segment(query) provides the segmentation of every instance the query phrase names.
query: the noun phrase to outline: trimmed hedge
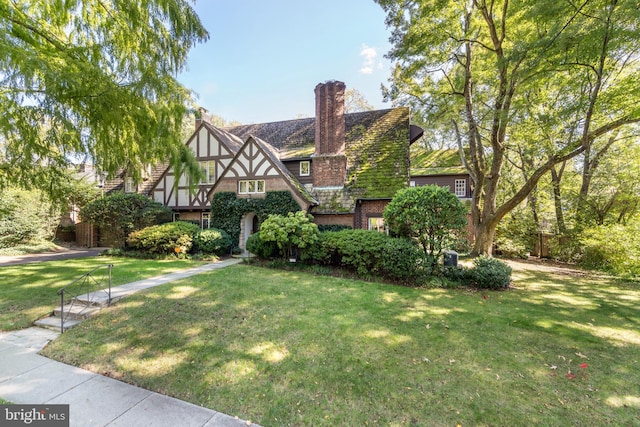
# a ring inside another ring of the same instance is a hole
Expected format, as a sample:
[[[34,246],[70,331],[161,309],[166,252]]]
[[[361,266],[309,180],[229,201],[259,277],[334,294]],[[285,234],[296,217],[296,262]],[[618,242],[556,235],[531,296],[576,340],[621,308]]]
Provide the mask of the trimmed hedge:
[[[188,253],[191,249],[193,244],[193,238],[200,230],[199,226],[188,222],[180,221],[153,226],[131,233],[127,239],[128,245],[134,249],[146,251],[150,253],[165,254],[175,253],[179,255]]]
[[[361,230],[345,230],[341,231],[320,233],[318,243],[308,250],[302,260],[306,262],[343,267],[353,271],[362,276],[382,276],[392,280],[406,283],[419,281],[423,274],[424,258],[423,253],[410,239],[390,237],[377,231]]]

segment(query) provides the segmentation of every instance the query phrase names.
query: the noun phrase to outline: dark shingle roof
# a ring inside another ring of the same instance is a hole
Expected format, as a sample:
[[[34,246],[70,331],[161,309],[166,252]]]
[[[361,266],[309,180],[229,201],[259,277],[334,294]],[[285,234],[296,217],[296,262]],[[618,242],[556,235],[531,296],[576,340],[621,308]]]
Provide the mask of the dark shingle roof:
[[[310,157],[314,153],[315,147],[315,118],[306,118],[293,120],[257,124],[241,125],[223,129],[245,140],[252,135],[265,141],[279,150],[281,160]],[[386,115],[398,109],[379,110],[345,114],[345,132],[347,145],[360,136],[359,128],[367,129]]]
[[[345,114],[345,153],[347,157],[348,181],[338,199],[343,201],[339,205],[344,205],[345,197],[350,197],[352,206],[355,198],[392,197],[397,190],[407,185],[409,174],[409,162],[410,116],[408,107]],[[252,135],[266,142],[278,150],[280,161],[311,157],[315,149],[315,117],[295,120],[236,126],[224,129],[245,140]]]

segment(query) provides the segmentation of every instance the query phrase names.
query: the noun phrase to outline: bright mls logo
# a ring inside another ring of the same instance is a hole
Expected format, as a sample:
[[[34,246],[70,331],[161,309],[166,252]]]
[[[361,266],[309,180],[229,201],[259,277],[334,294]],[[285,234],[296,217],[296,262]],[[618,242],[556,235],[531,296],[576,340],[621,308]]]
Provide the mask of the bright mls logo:
[[[21,426],[44,427],[69,427],[69,405],[0,405],[0,426],[5,427]]]

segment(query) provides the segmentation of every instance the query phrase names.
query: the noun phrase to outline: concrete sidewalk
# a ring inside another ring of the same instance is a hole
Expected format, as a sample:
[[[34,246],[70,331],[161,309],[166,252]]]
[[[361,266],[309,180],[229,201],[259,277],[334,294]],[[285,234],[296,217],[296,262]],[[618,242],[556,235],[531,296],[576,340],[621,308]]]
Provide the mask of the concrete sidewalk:
[[[256,425],[246,421],[186,402],[169,397],[43,357],[37,354],[47,343],[59,336],[58,332],[34,327],[0,334],[0,397],[15,404],[70,404],[70,426],[189,426],[224,427]],[[145,289],[239,262],[239,260],[226,260],[163,276],[144,280],[113,288],[121,297]]]

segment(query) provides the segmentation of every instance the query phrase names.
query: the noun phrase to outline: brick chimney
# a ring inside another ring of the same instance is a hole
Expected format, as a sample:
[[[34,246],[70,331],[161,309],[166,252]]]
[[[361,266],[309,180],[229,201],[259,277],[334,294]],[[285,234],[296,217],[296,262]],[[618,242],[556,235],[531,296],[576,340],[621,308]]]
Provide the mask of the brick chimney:
[[[316,103],[315,134],[315,151],[312,162],[313,168],[313,187],[340,187],[344,186],[346,179],[345,132],[344,104],[345,84],[337,80],[318,84],[315,89]]]
[[[196,131],[203,121],[204,122],[210,123],[211,121],[211,115],[210,115],[208,110],[203,107],[198,107],[198,109],[194,112],[195,118],[195,130],[196,128]]]

